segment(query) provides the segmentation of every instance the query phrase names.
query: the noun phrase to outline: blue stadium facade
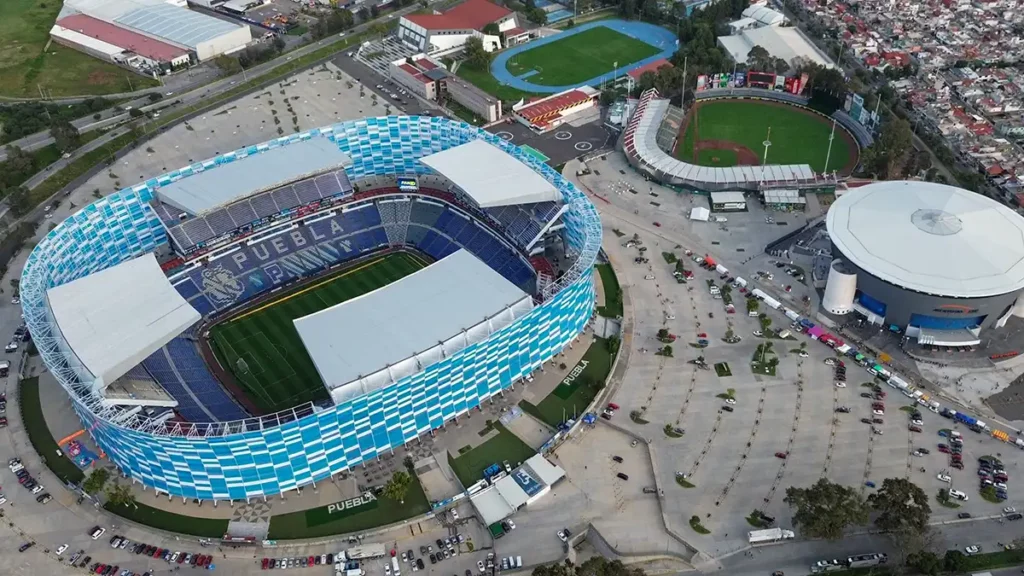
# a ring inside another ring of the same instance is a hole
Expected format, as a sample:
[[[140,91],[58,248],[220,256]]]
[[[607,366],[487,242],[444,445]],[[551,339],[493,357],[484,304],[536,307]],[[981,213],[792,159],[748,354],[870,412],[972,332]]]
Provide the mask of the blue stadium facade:
[[[418,162],[420,157],[482,138],[515,156],[557,186],[569,208],[562,216],[567,253],[575,259],[571,269],[546,290],[544,302],[519,321],[397,383],[327,409],[308,406],[276,415],[204,424],[176,431],[161,423],[104,406],[87,391],[91,376],[69,350],[52,318],[46,300],[46,290],[150,252],[167,243],[166,232],[149,204],[157,179],[96,201],[62,222],[37,245],[26,264],[21,283],[22,304],[28,326],[46,365],[70,395],[75,410],[98,445],[129,476],[168,494],[190,498],[225,500],[272,495],[315,482],[382,455],[474,408],[552,358],[583,330],[594,306],[593,266],[602,238],[597,211],[585,196],[555,171],[493,135],[463,123],[435,117],[387,117],[348,122],[275,141],[279,146],[295,139],[329,138],[354,160],[347,174],[354,183],[367,176],[424,174],[428,170]],[[246,300],[270,284],[389,245],[408,244],[437,257],[464,246],[515,283],[527,283],[532,279],[524,259],[499,238],[484,234],[452,207],[437,202],[430,210],[408,213],[408,227],[395,227],[392,214],[376,208],[359,222],[346,224],[359,238],[343,238],[273,264],[280,275],[233,259],[235,278],[243,278],[227,295],[203,289],[201,275],[174,279],[179,291],[206,314]],[[236,152],[210,162],[231,162]],[[173,175],[188,177],[191,169]]]

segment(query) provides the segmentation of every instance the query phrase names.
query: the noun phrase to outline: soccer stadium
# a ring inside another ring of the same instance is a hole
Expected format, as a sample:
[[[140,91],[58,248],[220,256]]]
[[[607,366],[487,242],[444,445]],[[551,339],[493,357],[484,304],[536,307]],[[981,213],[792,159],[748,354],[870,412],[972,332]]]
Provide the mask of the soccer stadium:
[[[951,186],[922,182],[880,182],[856,188],[842,195],[830,208],[825,222],[832,246],[831,261],[822,302],[824,310],[835,315],[859,314],[869,322],[903,331],[922,345],[952,347],[977,346],[982,329],[1004,326],[1011,316],[1024,317],[1024,217],[982,195]]]
[[[70,396],[72,406],[99,447],[126,475],[168,495],[205,500],[236,500],[277,494],[319,481],[375,458],[436,429],[525,378],[569,344],[584,329],[594,310],[593,266],[601,243],[600,221],[592,203],[557,172],[494,135],[460,122],[434,117],[380,117],[347,122],[254,145],[156,177],[89,204],[50,231],[29,255],[20,284],[25,319],[46,365]]]

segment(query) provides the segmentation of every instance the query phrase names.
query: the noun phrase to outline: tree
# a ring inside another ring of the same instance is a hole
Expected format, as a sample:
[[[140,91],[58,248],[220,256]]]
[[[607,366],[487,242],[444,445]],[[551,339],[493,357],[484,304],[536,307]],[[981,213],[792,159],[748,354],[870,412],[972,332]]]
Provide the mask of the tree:
[[[495,36],[500,36],[501,33],[497,23],[492,22],[487,24],[483,27],[481,31],[483,34]]]
[[[767,332],[772,324],[772,319],[766,314],[761,314],[758,318],[761,328],[761,332]]]
[[[770,71],[772,58],[771,54],[763,47],[759,45],[754,45],[747,54],[746,63],[751,68],[760,71]]]
[[[897,176],[904,160],[911,147],[912,136],[909,123],[899,117],[890,117],[883,125],[881,132],[873,148],[874,152],[873,162],[875,171],[882,180]]]
[[[383,489],[383,495],[389,499],[398,501],[404,505],[404,498],[412,482],[412,479],[409,473],[405,471],[396,471]]]
[[[644,570],[637,568],[629,567],[625,565],[619,560],[610,561],[601,556],[595,556],[578,565],[575,571],[576,576],[644,576]],[[543,576],[559,576],[555,574],[546,574]]]
[[[132,507],[137,508],[136,498],[129,484],[121,484],[115,481],[108,487],[106,492],[107,502],[113,506],[126,507]]]
[[[93,495],[98,494],[103,488],[109,478],[110,474],[109,470],[105,468],[95,468],[88,476],[82,484],[82,489],[87,493]]]
[[[959,573],[965,571],[967,567],[967,558],[964,553],[955,549],[947,550],[943,559],[944,569],[950,572]]]
[[[753,312],[757,312],[759,309],[759,301],[755,298],[747,298],[746,304],[746,308],[748,313]]]
[[[364,5],[356,12],[361,22],[366,22],[371,19],[371,15],[369,9]]]
[[[668,338],[670,333],[669,332],[666,328],[662,328],[658,330],[657,334],[657,338],[661,340]]]
[[[926,529],[931,512],[928,496],[920,487],[904,478],[885,478],[881,488],[869,496],[868,503],[878,514],[874,522],[879,529],[886,531],[895,531],[903,529],[910,529],[920,532]]]
[[[526,14],[527,19],[531,22],[538,25],[543,25],[547,23],[547,13],[541,8],[534,7],[527,9]]]
[[[824,478],[807,488],[787,487],[785,502],[795,509],[793,516],[794,524],[800,526],[805,536],[823,538],[834,540],[841,538],[848,527],[865,524],[869,520],[868,506],[855,488],[833,483]]]
[[[466,64],[475,69],[485,71],[488,69],[491,61],[491,54],[484,49],[482,39],[475,37],[471,37],[466,40],[465,45],[464,52],[466,60]]]
[[[57,149],[62,153],[66,153],[76,149],[79,145],[80,136],[78,131],[68,120],[62,119],[55,119],[51,125],[50,130],[50,135],[54,138]]]
[[[919,573],[931,576],[935,576],[942,570],[942,562],[936,554],[930,551],[926,550],[914,553],[908,556],[907,561],[907,565]]]
[[[778,74],[785,74],[791,67],[790,63],[783,58],[774,57],[771,62],[770,70]]]
[[[9,190],[7,198],[10,208],[16,216],[21,216],[28,212],[31,207],[31,200],[29,190],[23,186],[18,186]]]

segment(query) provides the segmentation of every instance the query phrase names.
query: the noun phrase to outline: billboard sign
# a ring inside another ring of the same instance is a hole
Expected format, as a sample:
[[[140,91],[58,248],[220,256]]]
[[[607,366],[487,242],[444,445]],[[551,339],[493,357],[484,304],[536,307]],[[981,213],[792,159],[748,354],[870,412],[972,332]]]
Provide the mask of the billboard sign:
[[[415,192],[419,190],[418,181],[414,178],[405,177],[401,177],[397,179],[397,184],[400,191],[407,192]]]
[[[733,83],[736,88],[741,88],[745,86],[746,82],[746,78],[745,73],[741,72],[736,72],[733,76]]]
[[[786,78],[782,75],[778,75],[775,79],[774,90],[784,90]]]
[[[704,75],[699,75],[697,78],[697,91],[702,91],[706,89],[707,77]]]
[[[852,118],[859,122],[863,122],[861,120],[864,102],[864,98],[858,94],[853,94],[849,113]]]

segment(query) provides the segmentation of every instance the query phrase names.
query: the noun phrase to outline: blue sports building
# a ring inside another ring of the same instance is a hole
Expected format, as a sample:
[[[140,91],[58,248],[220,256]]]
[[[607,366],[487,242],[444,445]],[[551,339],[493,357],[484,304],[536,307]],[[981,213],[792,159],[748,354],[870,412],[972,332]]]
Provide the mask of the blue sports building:
[[[593,267],[601,242],[600,220],[592,203],[560,174],[492,134],[460,122],[434,117],[384,117],[347,122],[249,147],[166,174],[91,203],[55,227],[31,252],[20,285],[25,320],[47,367],[66,390],[87,431],[115,465],[132,478],[168,495],[207,500],[236,500],[277,494],[316,482],[385,454],[465,413],[531,373],[562,350],[585,328],[594,307]],[[413,250],[437,261],[467,251],[525,298],[525,306],[444,354],[417,357],[415,369],[372,382],[359,381],[356,394],[350,384],[325,405],[305,404],[280,413],[255,415],[222,387],[195,346],[199,324],[259,296],[347,262],[395,249]],[[131,307],[143,283],[179,321],[148,348],[126,338],[123,344],[139,357],[131,363],[107,361],[117,353],[87,349],[78,342],[82,329],[68,311],[96,318]],[[501,203],[485,193],[471,194],[465,182],[445,171],[444,152],[483,141],[529,168],[531,183],[493,181],[495,187],[547,186],[557,198],[540,194],[518,203]],[[74,282],[85,290],[127,266],[146,279],[76,310],[60,288]],[[536,255],[557,243],[562,267],[555,273],[538,269]],[[163,401],[146,402],[123,390],[150,390]],[[319,157],[324,161],[316,171],[302,168]],[[206,178],[219,174],[223,178],[212,188]],[[271,168],[281,175],[261,182]]]

